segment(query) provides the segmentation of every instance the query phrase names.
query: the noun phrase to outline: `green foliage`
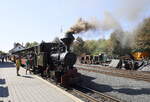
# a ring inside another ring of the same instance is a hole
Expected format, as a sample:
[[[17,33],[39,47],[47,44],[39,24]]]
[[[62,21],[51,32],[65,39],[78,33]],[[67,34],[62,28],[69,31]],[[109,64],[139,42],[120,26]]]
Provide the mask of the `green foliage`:
[[[103,53],[106,52],[104,53],[110,54],[111,49],[110,44],[110,40],[101,39],[100,38],[97,42],[96,48],[94,52],[93,51],[93,55],[97,55],[98,54]]]
[[[32,43],[28,42],[24,45],[26,46],[24,47],[28,48],[38,45],[38,42],[34,41],[35,42],[30,42]]]
[[[73,46],[73,52],[77,54],[78,55],[80,55],[84,53],[87,53],[88,49],[85,48],[84,44],[85,42],[81,39],[83,38],[78,37],[74,43]]]
[[[82,38],[77,38],[77,40],[74,44],[73,46],[74,52],[78,55],[80,55],[84,53],[86,54],[95,55],[102,53],[106,53],[110,55],[116,55],[123,56],[127,54],[131,54],[131,51],[137,49],[137,50],[141,50],[146,51],[144,50],[150,51],[150,18],[146,18],[142,24],[141,24],[139,28],[141,28],[136,32],[136,36],[135,41],[136,42],[134,46],[133,45],[133,36],[127,34],[130,34],[130,32],[124,32],[122,29],[116,30],[112,33],[110,39],[106,40],[105,39],[93,40],[89,40],[83,41]]]
[[[131,40],[127,34],[127,32],[125,32],[120,29],[121,30],[116,30],[112,33],[110,38],[111,44],[111,51],[113,55],[115,55],[124,56],[124,55],[132,53],[131,52]]]
[[[111,41],[102,39],[98,40],[89,40],[83,41],[82,38],[78,37],[73,45],[73,49],[74,53],[76,53],[78,55],[85,54],[96,55],[103,52],[108,53],[110,51],[109,47],[110,43],[109,45],[110,42]]]
[[[30,43],[28,41],[25,45],[26,49],[27,48],[31,47]]]
[[[4,52],[2,51],[0,51],[0,54]]]
[[[0,51],[0,54],[7,54],[3,51]]]
[[[121,43],[117,36],[118,35],[118,31],[114,31],[111,35],[110,39],[112,44],[112,54],[113,54],[117,55],[122,53],[122,50]]]
[[[86,42],[85,40],[84,48],[89,50],[87,51],[86,52],[86,53],[92,55],[95,50],[96,50],[97,46],[98,45],[96,40],[87,40]]]
[[[150,50],[150,18],[145,19],[144,22],[139,26],[141,26],[139,30],[137,31],[136,40],[136,42],[135,47],[138,51],[139,49],[144,51],[145,50]]]

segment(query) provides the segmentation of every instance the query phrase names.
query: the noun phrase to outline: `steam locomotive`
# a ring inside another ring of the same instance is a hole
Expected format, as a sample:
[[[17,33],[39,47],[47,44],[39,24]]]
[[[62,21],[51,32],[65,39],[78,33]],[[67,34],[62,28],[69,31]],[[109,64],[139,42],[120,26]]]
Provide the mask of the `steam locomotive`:
[[[36,74],[37,73],[41,75],[42,77],[49,78],[53,80],[57,83],[60,83],[63,87],[67,87],[74,84],[79,80],[80,76],[80,75],[77,71],[77,70],[74,66],[75,63],[77,58],[75,54],[71,52],[70,47],[74,40],[73,34],[67,33],[64,38],[62,38],[60,42],[55,42],[57,43],[52,42],[50,43],[46,43],[44,42],[37,46],[18,51],[13,53],[14,56],[12,57],[16,56],[16,55],[21,57],[22,66],[24,66],[28,55],[29,56],[30,56],[32,72]]]

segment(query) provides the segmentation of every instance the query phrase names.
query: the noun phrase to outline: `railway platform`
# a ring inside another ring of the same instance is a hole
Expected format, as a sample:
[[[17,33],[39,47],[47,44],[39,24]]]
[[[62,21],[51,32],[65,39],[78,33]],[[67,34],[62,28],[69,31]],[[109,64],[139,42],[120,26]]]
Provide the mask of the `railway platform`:
[[[15,65],[13,63],[9,62],[1,63],[0,61],[0,102],[82,102],[81,100],[63,90],[52,84],[35,75],[31,74],[25,74],[25,69],[21,68],[20,71],[20,75],[22,76],[17,76],[16,73]]]

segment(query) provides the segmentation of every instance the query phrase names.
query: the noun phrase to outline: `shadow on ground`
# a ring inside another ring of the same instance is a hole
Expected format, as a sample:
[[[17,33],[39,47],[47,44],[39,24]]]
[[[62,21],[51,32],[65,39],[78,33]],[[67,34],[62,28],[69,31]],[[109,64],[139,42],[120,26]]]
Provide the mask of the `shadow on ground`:
[[[0,68],[6,68],[15,67],[14,63],[10,62],[0,62]]]
[[[134,87],[132,88],[122,88],[116,89],[109,85],[105,84],[101,83],[103,84],[94,83],[96,82],[92,81],[96,78],[92,77],[91,77],[83,75],[81,76],[82,80],[82,85],[85,86],[86,86],[97,91],[105,93],[106,92],[116,92],[125,94],[130,95],[140,95],[145,94],[146,95],[150,95],[150,88],[145,88],[135,89]]]
[[[8,97],[9,95],[8,87],[6,87],[0,86],[0,97]]]
[[[130,95],[142,95],[143,94],[150,95],[150,88],[146,88],[136,89],[124,88],[120,88],[122,89],[115,89],[115,91],[119,91],[118,92]]]
[[[1,79],[0,77],[0,85],[2,85],[6,83],[5,79]]]
[[[19,76],[21,77],[33,79],[33,77],[24,75]]]

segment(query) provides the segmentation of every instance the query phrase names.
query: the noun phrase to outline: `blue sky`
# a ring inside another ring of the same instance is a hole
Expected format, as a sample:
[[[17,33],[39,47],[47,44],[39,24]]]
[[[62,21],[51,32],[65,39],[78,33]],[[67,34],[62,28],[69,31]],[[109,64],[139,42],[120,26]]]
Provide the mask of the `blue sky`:
[[[126,5],[129,3],[132,5],[132,3],[125,0],[0,0],[0,33],[1,37],[0,44],[0,50],[6,51],[10,50],[13,46],[13,43],[16,42],[22,43],[37,41],[37,42],[41,42],[42,40],[47,41],[51,41],[56,37],[62,36],[61,35],[60,30],[62,26],[62,28],[64,32],[68,30],[80,17],[87,20],[92,18],[96,18],[99,20],[103,19],[104,15],[104,12],[110,12],[118,21],[124,29],[132,29],[141,19],[150,15],[149,8],[148,3],[150,4],[149,0],[139,0],[140,2],[145,1],[147,2],[142,5],[145,5],[144,9],[140,9],[139,12],[140,12],[139,17],[140,18],[136,17],[135,18],[131,20],[127,17],[126,16],[130,15],[126,10]],[[85,39],[97,39],[104,36],[101,35],[97,32],[89,32],[81,37]],[[109,37],[108,36],[107,32],[101,32],[105,34],[105,37]],[[136,6],[132,6],[133,7],[127,7],[128,8],[136,8]],[[119,13],[121,8],[123,12]],[[124,2],[127,3],[127,4],[124,4]],[[137,0],[132,0],[135,1]]]

